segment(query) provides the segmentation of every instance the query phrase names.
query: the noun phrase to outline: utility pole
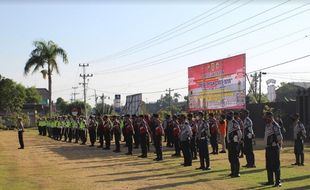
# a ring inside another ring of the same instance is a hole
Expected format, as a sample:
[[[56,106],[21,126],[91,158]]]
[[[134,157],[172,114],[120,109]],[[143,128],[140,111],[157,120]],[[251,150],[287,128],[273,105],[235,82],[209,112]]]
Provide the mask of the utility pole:
[[[73,87],[71,88],[75,91],[72,93],[72,99],[74,103],[76,100],[76,95],[80,94],[75,92],[77,91],[75,90],[79,87]]]
[[[79,76],[83,78],[83,83],[78,83],[83,85],[84,95],[84,102],[85,118],[87,122],[87,115],[86,100],[87,100],[86,97],[86,88],[87,82],[86,84],[86,79],[93,76],[93,74],[86,74],[86,67],[90,66],[88,65],[90,64],[79,64],[79,67],[83,67],[83,74],[79,74],[81,75]]]
[[[262,72],[260,71],[258,76],[259,78],[259,101],[258,101],[260,105],[261,101],[261,97],[262,95],[261,90],[262,76],[263,75],[267,74],[265,73],[267,72]]]
[[[171,107],[171,103],[172,97],[171,96],[171,92],[175,90],[170,88],[168,90],[166,88],[166,91],[168,91],[169,95],[169,111]]]

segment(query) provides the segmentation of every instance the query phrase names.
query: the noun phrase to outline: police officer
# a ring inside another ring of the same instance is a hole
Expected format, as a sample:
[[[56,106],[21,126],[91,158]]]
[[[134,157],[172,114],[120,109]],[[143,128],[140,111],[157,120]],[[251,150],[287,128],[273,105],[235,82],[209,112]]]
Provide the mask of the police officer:
[[[244,126],[243,135],[244,153],[246,157],[247,164],[243,167],[251,168],[255,168],[255,158],[253,150],[253,140],[255,137],[255,135],[253,129],[253,125],[252,121],[249,116],[249,111],[247,110],[243,110],[241,113],[241,118],[243,121]]]
[[[196,120],[197,126],[197,137],[199,153],[200,165],[200,167],[196,169],[200,169],[205,170],[210,170],[210,163],[208,145],[208,139],[210,136],[210,132],[208,124],[203,118],[203,112],[199,112],[197,116],[197,122]]]
[[[192,132],[191,127],[189,123],[186,119],[186,116],[183,114],[181,114],[180,117],[180,132],[179,137],[182,151],[184,159],[184,167],[191,166],[192,164],[192,157],[190,147],[190,143],[192,136]]]
[[[192,159],[195,160],[197,159],[197,143],[196,139],[197,140],[196,136],[197,132],[197,127],[196,123],[193,119],[193,115],[190,113],[187,115],[189,123],[191,127],[192,133],[192,137],[190,142],[190,146],[191,150]]]
[[[159,119],[159,115],[157,114],[153,114],[154,124],[154,130],[155,128],[154,137],[154,143],[156,152],[156,156],[158,156],[153,160],[157,161],[159,161],[163,160],[162,151],[162,137],[164,134],[164,130]]]
[[[78,143],[78,142],[80,138],[79,134],[80,136],[80,127],[79,129],[80,126],[78,122],[78,120],[77,116],[74,116],[73,120],[74,118],[74,126],[76,126],[75,131],[75,142],[73,143]]]
[[[125,118],[124,125],[126,136],[125,134],[127,147],[128,149],[128,153],[127,151],[126,155],[132,155],[133,144],[133,140],[134,130],[132,120],[130,119],[130,115],[126,114],[128,115],[125,115]]]
[[[148,127],[143,115],[140,115],[138,119],[138,120],[137,124],[139,128],[140,140],[142,154],[138,157],[144,158],[147,158],[147,142],[149,134]]]
[[[265,116],[266,124],[265,131],[264,142],[266,146],[266,150],[265,154],[266,160],[266,165],[268,181],[265,185],[272,185],[274,184],[274,187],[281,187],[280,174],[280,151],[283,139],[280,127],[277,122],[275,122],[273,115],[274,114],[270,112],[266,112]],[[275,185],[273,176],[275,175]]]
[[[132,120],[134,131],[134,148],[137,149],[139,148],[140,142],[140,136],[139,136],[140,134],[139,127],[137,123],[138,123],[138,118],[135,114],[133,115],[132,116]]]
[[[212,148],[212,153],[210,154],[218,154],[218,139],[217,141],[218,133],[218,125],[213,113],[209,113],[208,123],[210,128],[210,132],[211,136],[210,137],[210,141]]]
[[[113,124],[113,128],[112,130],[114,135],[115,143],[115,149],[116,150],[112,151],[117,153],[120,152],[120,148],[121,134],[121,128],[120,123],[117,117],[115,116],[113,116],[112,119]]]
[[[104,123],[103,128],[103,132],[104,136],[105,146],[104,150],[110,150],[111,140],[111,122],[107,115],[106,114],[103,118]]]
[[[91,145],[88,146],[90,147],[94,147],[94,146],[96,139],[96,132],[97,124],[94,118],[94,116],[90,116],[90,120],[88,126],[89,136]]]
[[[173,115],[172,120],[172,128],[173,138],[173,142],[175,150],[175,154],[171,155],[174,157],[180,157],[181,155],[180,141],[179,136],[180,132],[180,128],[177,115]]]
[[[234,120],[236,120],[239,124],[240,128],[243,134],[244,129],[244,125],[243,121],[240,117],[240,113],[236,111],[235,113],[234,111]],[[239,158],[243,158],[244,156],[244,142],[243,135],[239,146]]]
[[[81,145],[85,145],[87,140],[86,128],[87,126],[85,118],[81,117],[80,117],[78,121],[80,131],[79,129],[80,136],[79,134],[81,141]]]
[[[294,139],[295,143],[294,144],[294,152],[296,160],[297,161],[293,164],[292,165],[304,166],[304,140],[306,137],[306,131],[304,126],[300,120],[298,119],[300,118],[298,113],[297,113],[292,116],[293,121]]]
[[[24,149],[23,132],[24,134],[24,125],[22,121],[22,118],[20,117],[18,117],[17,122],[18,136],[20,147],[17,149]]]
[[[100,145],[96,147],[99,148],[103,148],[104,134],[104,121],[102,117],[98,117],[97,121],[98,120],[97,135],[99,138],[99,143]]]
[[[233,118],[233,113],[231,112],[229,112],[226,117],[226,118],[228,122],[228,140],[227,138],[228,144],[228,156],[230,164],[231,169],[231,173],[230,176],[233,177],[240,177],[239,171],[240,171],[239,152],[239,145],[241,141],[242,135],[242,134],[239,123]]]
[[[37,124],[39,135],[42,135],[42,121],[40,117],[37,121]]]
[[[46,136],[47,130],[47,119],[46,118],[42,118],[42,135],[45,136]]]

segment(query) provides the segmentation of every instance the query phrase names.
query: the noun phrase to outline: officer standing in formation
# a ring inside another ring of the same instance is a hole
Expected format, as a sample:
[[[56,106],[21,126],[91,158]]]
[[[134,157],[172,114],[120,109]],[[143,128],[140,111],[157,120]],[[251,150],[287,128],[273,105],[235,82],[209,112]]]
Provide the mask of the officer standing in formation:
[[[296,162],[293,164],[292,165],[304,166],[304,139],[306,139],[306,131],[304,126],[299,119],[300,115],[297,113],[292,116],[293,123],[294,139],[294,151]]]
[[[231,173],[230,176],[233,177],[240,177],[240,172],[239,174],[240,169],[239,154],[239,146],[241,141],[242,135],[242,134],[239,123],[234,119],[233,114],[232,112],[229,112],[226,117],[226,118],[228,122],[228,139],[227,137],[228,145],[228,157],[230,164],[231,169]]]
[[[253,150],[253,140],[255,137],[253,129],[253,125],[252,121],[249,117],[249,111],[247,110],[243,110],[241,114],[241,118],[243,121],[244,128],[243,133],[243,137],[244,153],[246,157],[247,164],[243,167],[251,168],[255,168],[255,158]]]
[[[195,151],[199,151],[200,167],[196,169],[205,170],[210,170],[210,161],[208,144],[212,138],[212,132],[218,134],[218,124],[227,124],[227,131],[223,130],[227,135],[227,140],[228,158],[230,163],[231,177],[240,177],[240,172],[239,152],[240,146],[243,142],[247,165],[246,163],[245,167],[250,168],[255,168],[255,158],[253,148],[253,140],[255,137],[252,120],[250,119],[248,110],[242,110],[239,118],[239,113],[229,112],[226,116],[222,115],[218,123],[213,114],[209,114],[208,121],[204,120],[204,112],[198,112],[194,120],[192,114],[184,115],[173,115],[171,120],[168,116],[165,123],[166,132],[170,131],[167,137],[167,146],[175,145],[175,154],[172,156],[181,156],[180,150],[182,151],[184,159],[183,166],[191,166],[193,159],[196,155]],[[94,146],[96,139],[98,133],[100,145],[102,149],[105,141],[105,149],[109,151],[113,134],[115,141],[115,148],[114,152],[120,152],[120,145],[122,130],[122,125],[125,139],[128,150],[127,155],[133,155],[133,140],[134,134],[138,131],[139,135],[135,137],[137,142],[141,145],[141,158],[147,158],[149,149],[149,141],[151,136],[155,147],[156,155],[155,161],[159,161],[163,160],[162,145],[164,130],[158,114],[153,114],[152,119],[147,115],[138,115],[133,122],[130,115],[125,115],[124,120],[115,116],[111,117],[107,116],[99,117],[90,116],[88,124],[84,117],[56,117],[44,119],[43,118],[38,121],[39,132],[40,136],[44,134],[42,126],[45,126],[49,136],[56,140],[62,140],[63,136],[66,142],[70,142],[74,138],[76,143],[80,140],[82,145],[86,145],[88,129],[91,146]],[[279,124],[275,121],[271,112],[267,112],[264,117],[266,122],[264,142],[266,146],[265,152],[267,176],[268,180],[267,185],[281,186],[280,173],[280,150],[283,138]],[[298,113],[292,116],[293,121],[295,145],[294,150],[296,161],[294,165],[304,166],[304,146],[303,141],[306,136],[306,131],[304,125],[300,122]],[[23,123],[19,117],[18,128],[19,132],[20,148],[24,148],[23,139]],[[212,142],[213,153],[218,153],[217,140]],[[133,125],[136,125],[136,130]]]
[[[280,172],[280,151],[282,143],[283,138],[281,132],[280,126],[278,124],[274,119],[273,114],[270,112],[266,112],[265,116],[266,122],[264,141],[264,142],[266,146],[266,151],[265,155],[266,159],[266,166],[268,182],[267,181],[266,185],[273,185],[276,187],[281,187]],[[274,177],[272,176],[275,176],[275,184],[274,181]]]
[[[198,147],[199,151],[200,167],[196,169],[209,170],[210,170],[210,162],[208,146],[208,139],[211,137],[208,123],[204,120],[203,116],[203,112],[199,112],[197,118],[197,133]]]
[[[154,119],[154,126],[155,130],[154,141],[156,153],[156,158],[153,160],[158,161],[159,161],[163,160],[162,149],[162,136],[164,136],[164,130],[159,119],[159,115],[157,114],[155,114],[153,115]]]
[[[192,164],[192,156],[190,147],[190,143],[192,136],[192,130],[190,125],[184,114],[181,114],[180,117],[180,133],[179,135],[181,147],[184,159],[184,163],[182,165],[186,166],[185,167],[193,165]]]

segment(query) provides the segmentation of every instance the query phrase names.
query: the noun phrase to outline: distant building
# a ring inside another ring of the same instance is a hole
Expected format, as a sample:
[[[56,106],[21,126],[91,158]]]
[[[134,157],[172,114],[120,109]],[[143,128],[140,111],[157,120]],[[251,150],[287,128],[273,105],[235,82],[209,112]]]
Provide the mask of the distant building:
[[[49,95],[49,91],[47,89],[43,88],[36,88],[37,92],[38,91],[42,98],[40,103],[39,104],[33,103],[25,103],[23,106],[23,112],[28,114],[30,121],[30,126],[35,126],[36,122],[36,117],[41,115],[45,115],[48,113],[49,107],[49,103],[48,99]]]

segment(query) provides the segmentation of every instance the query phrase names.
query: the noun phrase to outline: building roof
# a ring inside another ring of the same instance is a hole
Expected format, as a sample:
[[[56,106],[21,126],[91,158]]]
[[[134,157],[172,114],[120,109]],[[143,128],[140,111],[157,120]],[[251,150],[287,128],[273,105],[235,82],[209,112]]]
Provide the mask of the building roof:
[[[48,99],[49,97],[49,91],[45,88],[36,88],[36,89],[40,94],[42,97],[42,99]]]

